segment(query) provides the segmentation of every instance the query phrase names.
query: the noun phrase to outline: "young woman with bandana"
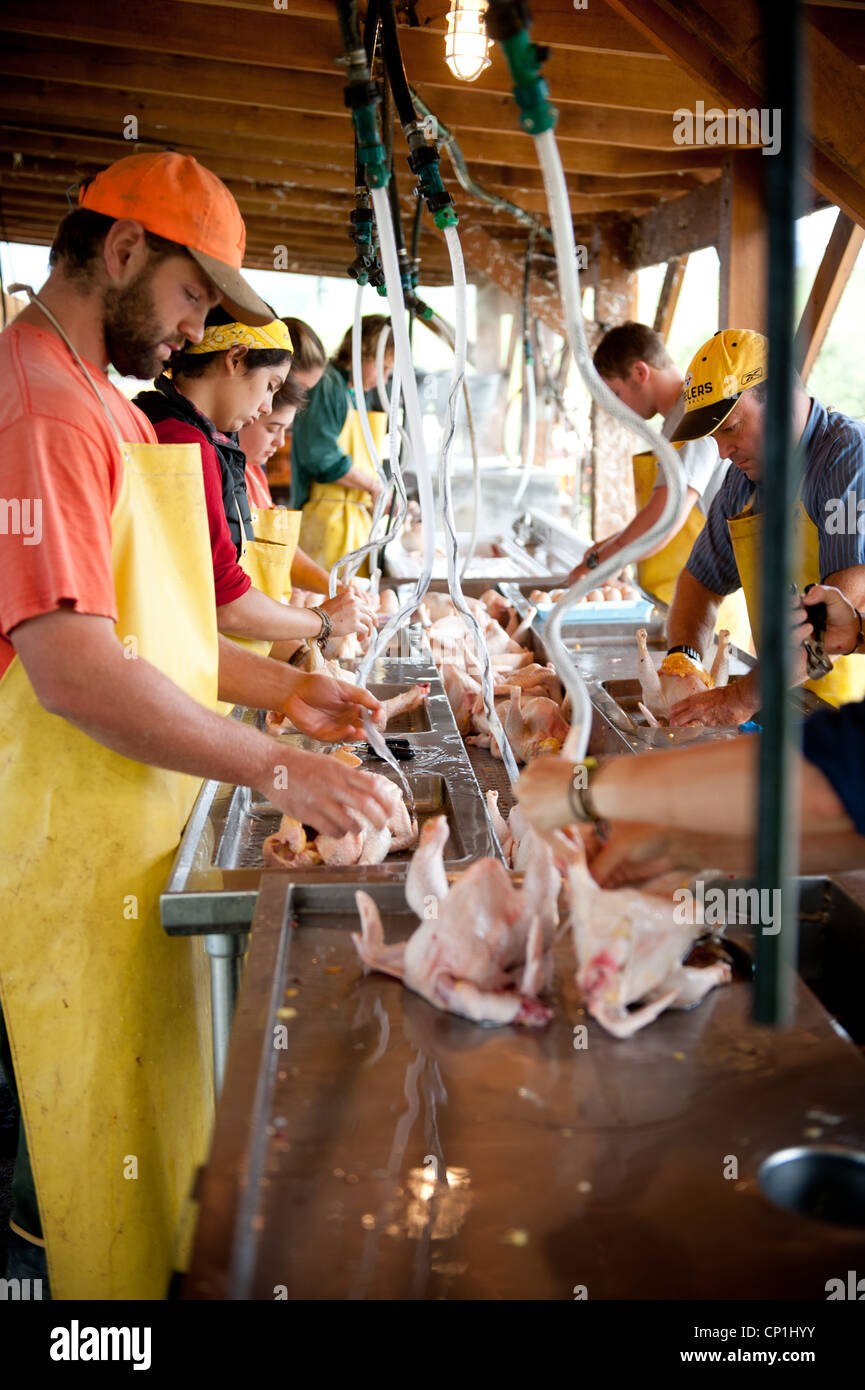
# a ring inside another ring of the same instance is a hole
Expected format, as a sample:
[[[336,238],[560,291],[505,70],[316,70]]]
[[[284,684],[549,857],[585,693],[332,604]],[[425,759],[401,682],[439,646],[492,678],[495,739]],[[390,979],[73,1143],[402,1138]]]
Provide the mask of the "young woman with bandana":
[[[291,364],[291,338],[279,319],[257,328],[233,320],[221,307],[208,313],[203,339],[172,354],[153,391],[141,393],[135,402],[151,420],[160,443],[199,443],[201,450],[213,557],[219,631],[236,639],[251,640],[259,651],[271,651],[273,643],[290,642],[288,649],[279,645],[271,654],[287,658],[294,650],[294,641],[357,632],[363,637],[372,633],[374,621],[362,598],[350,589],[310,610],[281,603],[289,577],[293,548],[255,540],[245,481],[245,460],[235,432],[270,411],[274,393],[282,387]]]

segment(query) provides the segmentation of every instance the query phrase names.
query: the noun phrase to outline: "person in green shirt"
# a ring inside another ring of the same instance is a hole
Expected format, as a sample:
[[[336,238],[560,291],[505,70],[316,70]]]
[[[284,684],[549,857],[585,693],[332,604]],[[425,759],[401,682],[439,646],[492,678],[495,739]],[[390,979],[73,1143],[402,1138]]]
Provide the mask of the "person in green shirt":
[[[350,329],[316,385],[310,390],[305,408],[298,413],[293,427],[291,465],[291,507],[303,511],[299,544],[314,562],[329,570],[343,555],[367,542],[371,526],[371,508],[381,490],[363,439],[350,383],[351,371],[352,333]],[[390,321],[383,315],[368,315],[362,319],[362,367],[364,392],[374,389],[378,385],[376,355],[379,336]],[[382,449],[386,425],[385,413],[372,411],[369,417],[376,448]],[[390,343],[383,359],[387,375],[393,367],[393,349]]]

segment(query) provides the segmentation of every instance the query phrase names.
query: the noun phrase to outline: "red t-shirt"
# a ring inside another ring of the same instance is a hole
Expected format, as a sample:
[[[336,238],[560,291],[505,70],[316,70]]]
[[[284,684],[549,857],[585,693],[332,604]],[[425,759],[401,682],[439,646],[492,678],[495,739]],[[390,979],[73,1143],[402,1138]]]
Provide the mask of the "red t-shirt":
[[[111,553],[111,515],[119,493],[123,467],[116,436],[97,397],[64,343],[53,331],[18,320],[0,335],[0,514],[0,676],[12,662],[15,652],[7,636],[19,623],[69,605],[79,612],[118,620]],[[115,418],[125,441],[156,443],[151,423],[110,381],[98,365],[86,364]]]
[[[236,552],[223,506],[221,465],[215,449],[202,432],[190,423],[175,419],[165,419],[154,426],[158,440],[163,443],[198,443],[201,448],[205,494],[212,554],[217,608],[238,598],[250,588],[252,581],[237,563]]]

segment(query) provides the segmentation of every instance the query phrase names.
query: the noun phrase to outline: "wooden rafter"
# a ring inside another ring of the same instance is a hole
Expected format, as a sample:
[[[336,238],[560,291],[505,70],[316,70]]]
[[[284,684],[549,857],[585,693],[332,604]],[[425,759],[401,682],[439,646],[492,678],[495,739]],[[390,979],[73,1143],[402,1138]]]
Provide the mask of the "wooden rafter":
[[[659,333],[666,342],[668,340],[688,262],[689,256],[685,254],[668,260],[653,323],[654,330]]]
[[[865,237],[865,229],[843,213],[839,212],[798,326],[795,345],[796,364],[801,376],[806,381],[818,357],[830,325],[854,266]]]
[[[703,98],[707,106],[719,92],[722,108],[760,108],[764,103],[762,97],[763,14],[755,0],[713,0],[710,9],[689,0],[609,0],[611,7],[644,34],[648,36],[691,77],[706,84]],[[815,24],[805,25],[810,75],[809,130],[812,157],[802,170],[818,189],[859,222],[865,223],[865,75]]]

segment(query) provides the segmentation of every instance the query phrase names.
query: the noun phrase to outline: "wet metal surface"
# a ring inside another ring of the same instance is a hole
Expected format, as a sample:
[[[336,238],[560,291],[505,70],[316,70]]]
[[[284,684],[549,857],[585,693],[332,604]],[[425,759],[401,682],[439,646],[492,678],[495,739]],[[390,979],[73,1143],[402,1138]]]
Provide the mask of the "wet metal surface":
[[[740,983],[716,990],[693,1012],[670,1012],[628,1041],[615,1041],[581,1011],[569,945],[560,947],[553,1022],[547,1030],[485,1029],[436,1010],[392,979],[362,973],[348,930],[358,927],[347,884],[334,903],[319,886],[292,890],[283,875],[264,878],[210,1161],[200,1188],[200,1217],[185,1298],[268,1299],[283,1288],[289,1299],[571,1299],[580,1285],[591,1299],[825,1299],[825,1283],[865,1261],[865,1232],[781,1210],[764,1197],[756,1184],[759,1167],[775,1151],[816,1142],[857,1149],[865,1148],[865,1062],[799,980],[792,1026],[775,1032],[750,1023],[750,986]],[[373,888],[391,940],[413,927],[396,884]],[[585,1047],[575,1049],[575,1027],[586,1026]]]
[[[161,904],[162,925],[171,935],[208,931],[248,931],[264,869],[260,848],[265,838],[279,827],[280,812],[258,793],[247,788],[209,782],[202,789],[181,842]],[[372,692],[386,697],[418,681],[430,681],[430,693],[425,709],[413,712],[395,732],[408,741],[415,756],[399,765],[412,790],[421,823],[433,815],[446,814],[451,832],[444,858],[449,870],[464,867],[478,858],[500,854],[471,765],[435,668],[415,661],[378,661],[369,684]],[[360,884],[404,879],[411,852],[391,855],[380,865],[295,870],[297,878],[336,883],[348,876]],[[364,767],[395,781],[396,773],[358,744]],[[279,743],[320,752],[324,746],[297,732],[280,736]],[[244,719],[254,720],[259,716],[247,710]],[[404,728],[411,723],[428,725],[424,728]]]

